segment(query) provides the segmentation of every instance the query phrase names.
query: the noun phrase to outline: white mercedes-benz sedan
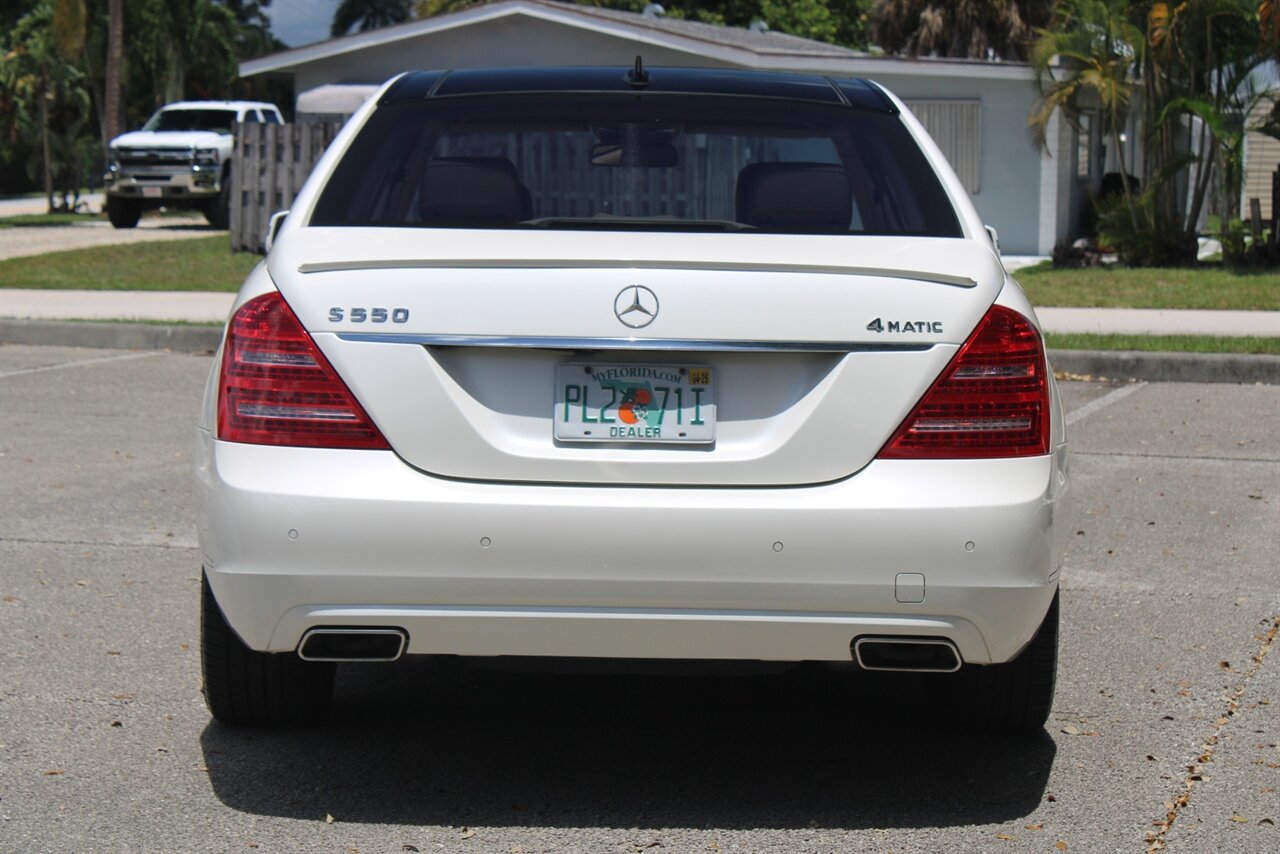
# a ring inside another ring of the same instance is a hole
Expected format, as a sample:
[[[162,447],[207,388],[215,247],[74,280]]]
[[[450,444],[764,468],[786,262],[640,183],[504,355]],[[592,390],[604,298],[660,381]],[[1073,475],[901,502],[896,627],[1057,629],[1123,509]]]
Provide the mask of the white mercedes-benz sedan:
[[[722,70],[646,68],[636,67],[410,72],[391,81],[354,115],[322,159],[240,291],[206,390],[197,457],[204,693],[214,718],[229,724],[263,725],[314,720],[330,706],[336,662],[387,661],[411,655],[824,663],[844,670],[928,673],[964,720],[998,729],[1039,730],[1052,705],[1057,649],[1060,503],[1068,490],[1064,422],[1036,317],[956,177],[927,133],[897,98],[872,81]]]

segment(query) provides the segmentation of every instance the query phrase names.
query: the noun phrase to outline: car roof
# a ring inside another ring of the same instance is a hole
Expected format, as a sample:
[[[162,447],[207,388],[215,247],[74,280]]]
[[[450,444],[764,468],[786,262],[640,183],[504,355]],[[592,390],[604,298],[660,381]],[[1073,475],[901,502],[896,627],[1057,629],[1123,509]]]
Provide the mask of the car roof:
[[[279,110],[275,105],[267,102],[217,100],[209,100],[205,101],[182,101],[164,105],[161,110],[208,109],[233,109],[240,110],[250,108],[266,108],[274,110]]]
[[[656,67],[642,69],[638,59],[636,67],[598,66],[443,70],[406,72],[392,84],[379,101],[380,106],[466,96],[545,94],[603,94],[614,93],[766,98],[842,106],[887,113],[897,113],[895,105],[876,85],[861,79],[730,69]]]

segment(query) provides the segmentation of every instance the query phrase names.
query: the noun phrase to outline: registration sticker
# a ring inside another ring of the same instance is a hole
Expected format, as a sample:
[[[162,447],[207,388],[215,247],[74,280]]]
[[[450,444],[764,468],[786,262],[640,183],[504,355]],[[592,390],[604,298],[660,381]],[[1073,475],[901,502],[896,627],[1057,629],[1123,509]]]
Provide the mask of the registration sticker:
[[[557,440],[569,442],[661,443],[710,443],[714,441],[716,413],[714,371],[706,366],[569,362],[557,365],[553,416],[554,436]]]

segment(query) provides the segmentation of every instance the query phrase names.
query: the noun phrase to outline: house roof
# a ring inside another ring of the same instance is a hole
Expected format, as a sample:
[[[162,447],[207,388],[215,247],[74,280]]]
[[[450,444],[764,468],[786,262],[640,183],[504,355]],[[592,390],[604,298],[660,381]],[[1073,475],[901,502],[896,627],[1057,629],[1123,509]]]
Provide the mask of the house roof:
[[[868,76],[881,73],[916,75],[951,75],[982,78],[1031,79],[1030,67],[1016,63],[993,63],[969,60],[919,59],[871,55],[851,49],[772,31],[758,31],[672,18],[658,17],[548,0],[500,0],[459,11],[324,41],[241,62],[239,68],[242,78],[269,73],[290,73],[305,64],[351,53],[384,47],[395,43],[507,17],[521,16],[630,40],[641,46],[649,44],[743,68]]]

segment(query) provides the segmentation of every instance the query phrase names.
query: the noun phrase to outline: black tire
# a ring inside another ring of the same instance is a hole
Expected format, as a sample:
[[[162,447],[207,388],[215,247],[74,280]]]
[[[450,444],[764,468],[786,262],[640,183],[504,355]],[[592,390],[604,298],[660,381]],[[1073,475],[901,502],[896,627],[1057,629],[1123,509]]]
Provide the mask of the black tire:
[[[207,202],[204,211],[205,218],[215,229],[224,230],[229,229],[230,217],[231,176],[229,170],[222,175],[221,189],[218,195]]]
[[[204,698],[213,717],[222,723],[233,726],[272,726],[313,724],[325,720],[331,706],[335,671],[335,664],[303,661],[293,653],[262,653],[248,648],[228,625],[207,580],[202,572],[201,605],[201,658]]]
[[[1040,732],[1048,719],[1055,691],[1059,620],[1059,594],[1056,593],[1040,627],[1030,643],[1016,658],[1006,663],[993,665],[964,665],[959,672],[941,677],[945,704],[939,708],[954,710],[962,727],[979,731],[1029,733]]]
[[[133,229],[137,224],[142,214],[142,206],[138,201],[116,197],[108,196],[106,203],[106,211],[110,222],[115,229]]]

